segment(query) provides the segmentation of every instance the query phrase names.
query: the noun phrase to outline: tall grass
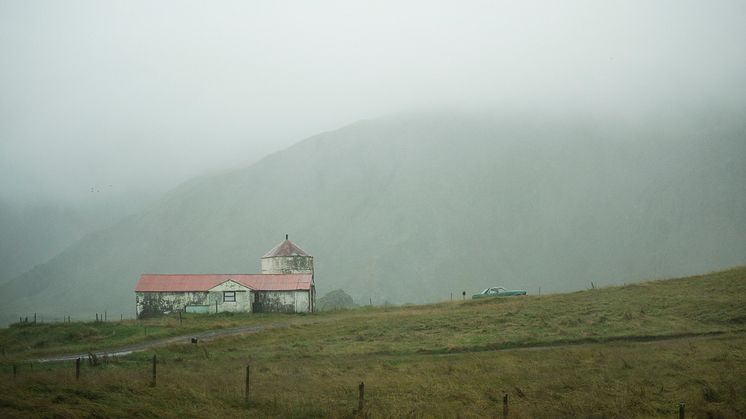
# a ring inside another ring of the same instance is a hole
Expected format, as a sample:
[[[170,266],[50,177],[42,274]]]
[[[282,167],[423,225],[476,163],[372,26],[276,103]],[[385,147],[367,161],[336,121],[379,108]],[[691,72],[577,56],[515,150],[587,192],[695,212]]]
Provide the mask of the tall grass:
[[[503,394],[509,395],[511,418],[601,417],[606,418],[674,418],[679,400],[686,403],[688,413],[697,417],[746,418],[746,334],[743,330],[746,317],[746,268],[703,276],[558,295],[391,308],[352,310],[308,316],[210,316],[191,319],[193,329],[246,324],[286,324],[281,328],[194,344],[173,345],[139,353],[98,366],[84,365],[81,380],[76,382],[72,362],[35,365],[33,370],[17,356],[0,365],[0,417],[352,417],[357,404],[357,384],[362,381],[366,384],[366,417],[501,417]],[[170,317],[146,323],[164,329],[163,335],[183,330]],[[243,401],[244,367],[252,365],[252,392],[249,404]],[[158,386],[150,387],[150,358],[158,354]],[[104,346],[140,338],[104,336],[98,341]],[[2,332],[3,339],[15,339],[21,329],[12,328]],[[79,324],[55,332],[60,334],[95,325]],[[27,344],[41,337],[29,332],[20,339]],[[18,377],[13,380],[10,364],[20,365]],[[20,349],[18,355],[36,354],[36,349]],[[75,347],[75,340],[61,343],[63,348]],[[142,322],[123,326],[142,327]],[[47,331],[38,327],[26,330]]]

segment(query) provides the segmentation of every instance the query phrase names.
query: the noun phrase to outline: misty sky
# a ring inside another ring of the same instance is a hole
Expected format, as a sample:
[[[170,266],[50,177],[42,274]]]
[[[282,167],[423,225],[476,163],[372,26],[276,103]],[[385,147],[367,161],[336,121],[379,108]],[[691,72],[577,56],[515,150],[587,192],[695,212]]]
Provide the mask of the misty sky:
[[[0,1],[0,198],[20,203],[54,201],[70,204],[87,201],[92,187],[113,195],[167,188],[200,173],[247,164],[313,134],[358,120],[397,112],[435,108],[471,109],[514,108],[529,112],[573,109],[631,115],[680,107],[686,110],[710,105],[741,107],[746,100],[746,1],[603,1],[367,2],[202,1]]]

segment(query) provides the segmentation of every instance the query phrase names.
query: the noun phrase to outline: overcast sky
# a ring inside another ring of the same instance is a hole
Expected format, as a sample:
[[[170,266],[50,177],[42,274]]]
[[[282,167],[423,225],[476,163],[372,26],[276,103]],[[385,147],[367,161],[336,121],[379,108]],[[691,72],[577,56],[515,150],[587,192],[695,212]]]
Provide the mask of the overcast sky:
[[[477,109],[510,106],[528,111],[574,108],[624,114],[707,104],[740,106],[746,97],[746,1],[487,1],[483,2],[325,1],[0,1],[0,198],[21,202],[83,202],[91,187],[122,195],[136,189],[164,189],[199,173],[247,164],[306,137],[359,120],[402,111],[436,108]]]

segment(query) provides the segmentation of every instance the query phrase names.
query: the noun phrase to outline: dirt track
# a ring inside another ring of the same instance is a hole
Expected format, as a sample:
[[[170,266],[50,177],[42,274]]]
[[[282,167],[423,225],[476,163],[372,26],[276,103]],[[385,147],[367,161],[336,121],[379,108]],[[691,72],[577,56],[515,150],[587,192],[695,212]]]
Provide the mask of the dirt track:
[[[746,329],[727,332],[723,331],[654,336],[627,336],[611,337],[596,341],[585,339],[581,340],[550,343],[542,345],[529,345],[509,347],[486,347],[454,352],[513,351],[537,351],[573,347],[597,345],[616,343],[636,343],[641,344],[660,343],[674,341],[701,339],[740,335],[746,333]],[[186,344],[190,343],[193,337],[201,341],[208,341],[220,337],[256,333],[263,330],[288,327],[288,324],[271,324],[264,326],[252,326],[210,330],[191,334],[165,338],[143,342],[105,351],[95,351],[96,356],[123,356],[136,352],[177,343]],[[88,357],[89,352],[54,356],[36,359],[32,362],[56,362],[73,360]],[[421,355],[447,355],[450,353],[423,351]]]
[[[253,326],[218,329],[211,330],[190,334],[147,341],[105,351],[98,351],[94,352],[96,356],[123,356],[136,352],[177,343],[190,343],[192,338],[196,338],[199,341],[207,341],[215,338],[234,335],[256,333],[262,330],[287,327],[287,324],[272,324],[264,326]],[[84,353],[68,354],[35,359],[34,362],[56,362],[74,360],[78,358],[88,358],[89,352]]]

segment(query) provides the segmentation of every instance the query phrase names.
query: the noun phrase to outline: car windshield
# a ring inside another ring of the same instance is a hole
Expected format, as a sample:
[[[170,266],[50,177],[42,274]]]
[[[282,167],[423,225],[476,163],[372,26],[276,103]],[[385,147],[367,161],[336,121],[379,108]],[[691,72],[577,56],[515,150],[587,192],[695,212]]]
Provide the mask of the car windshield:
[[[482,291],[481,294],[494,294],[504,292],[506,291],[504,287],[490,287],[492,288],[488,288]]]

